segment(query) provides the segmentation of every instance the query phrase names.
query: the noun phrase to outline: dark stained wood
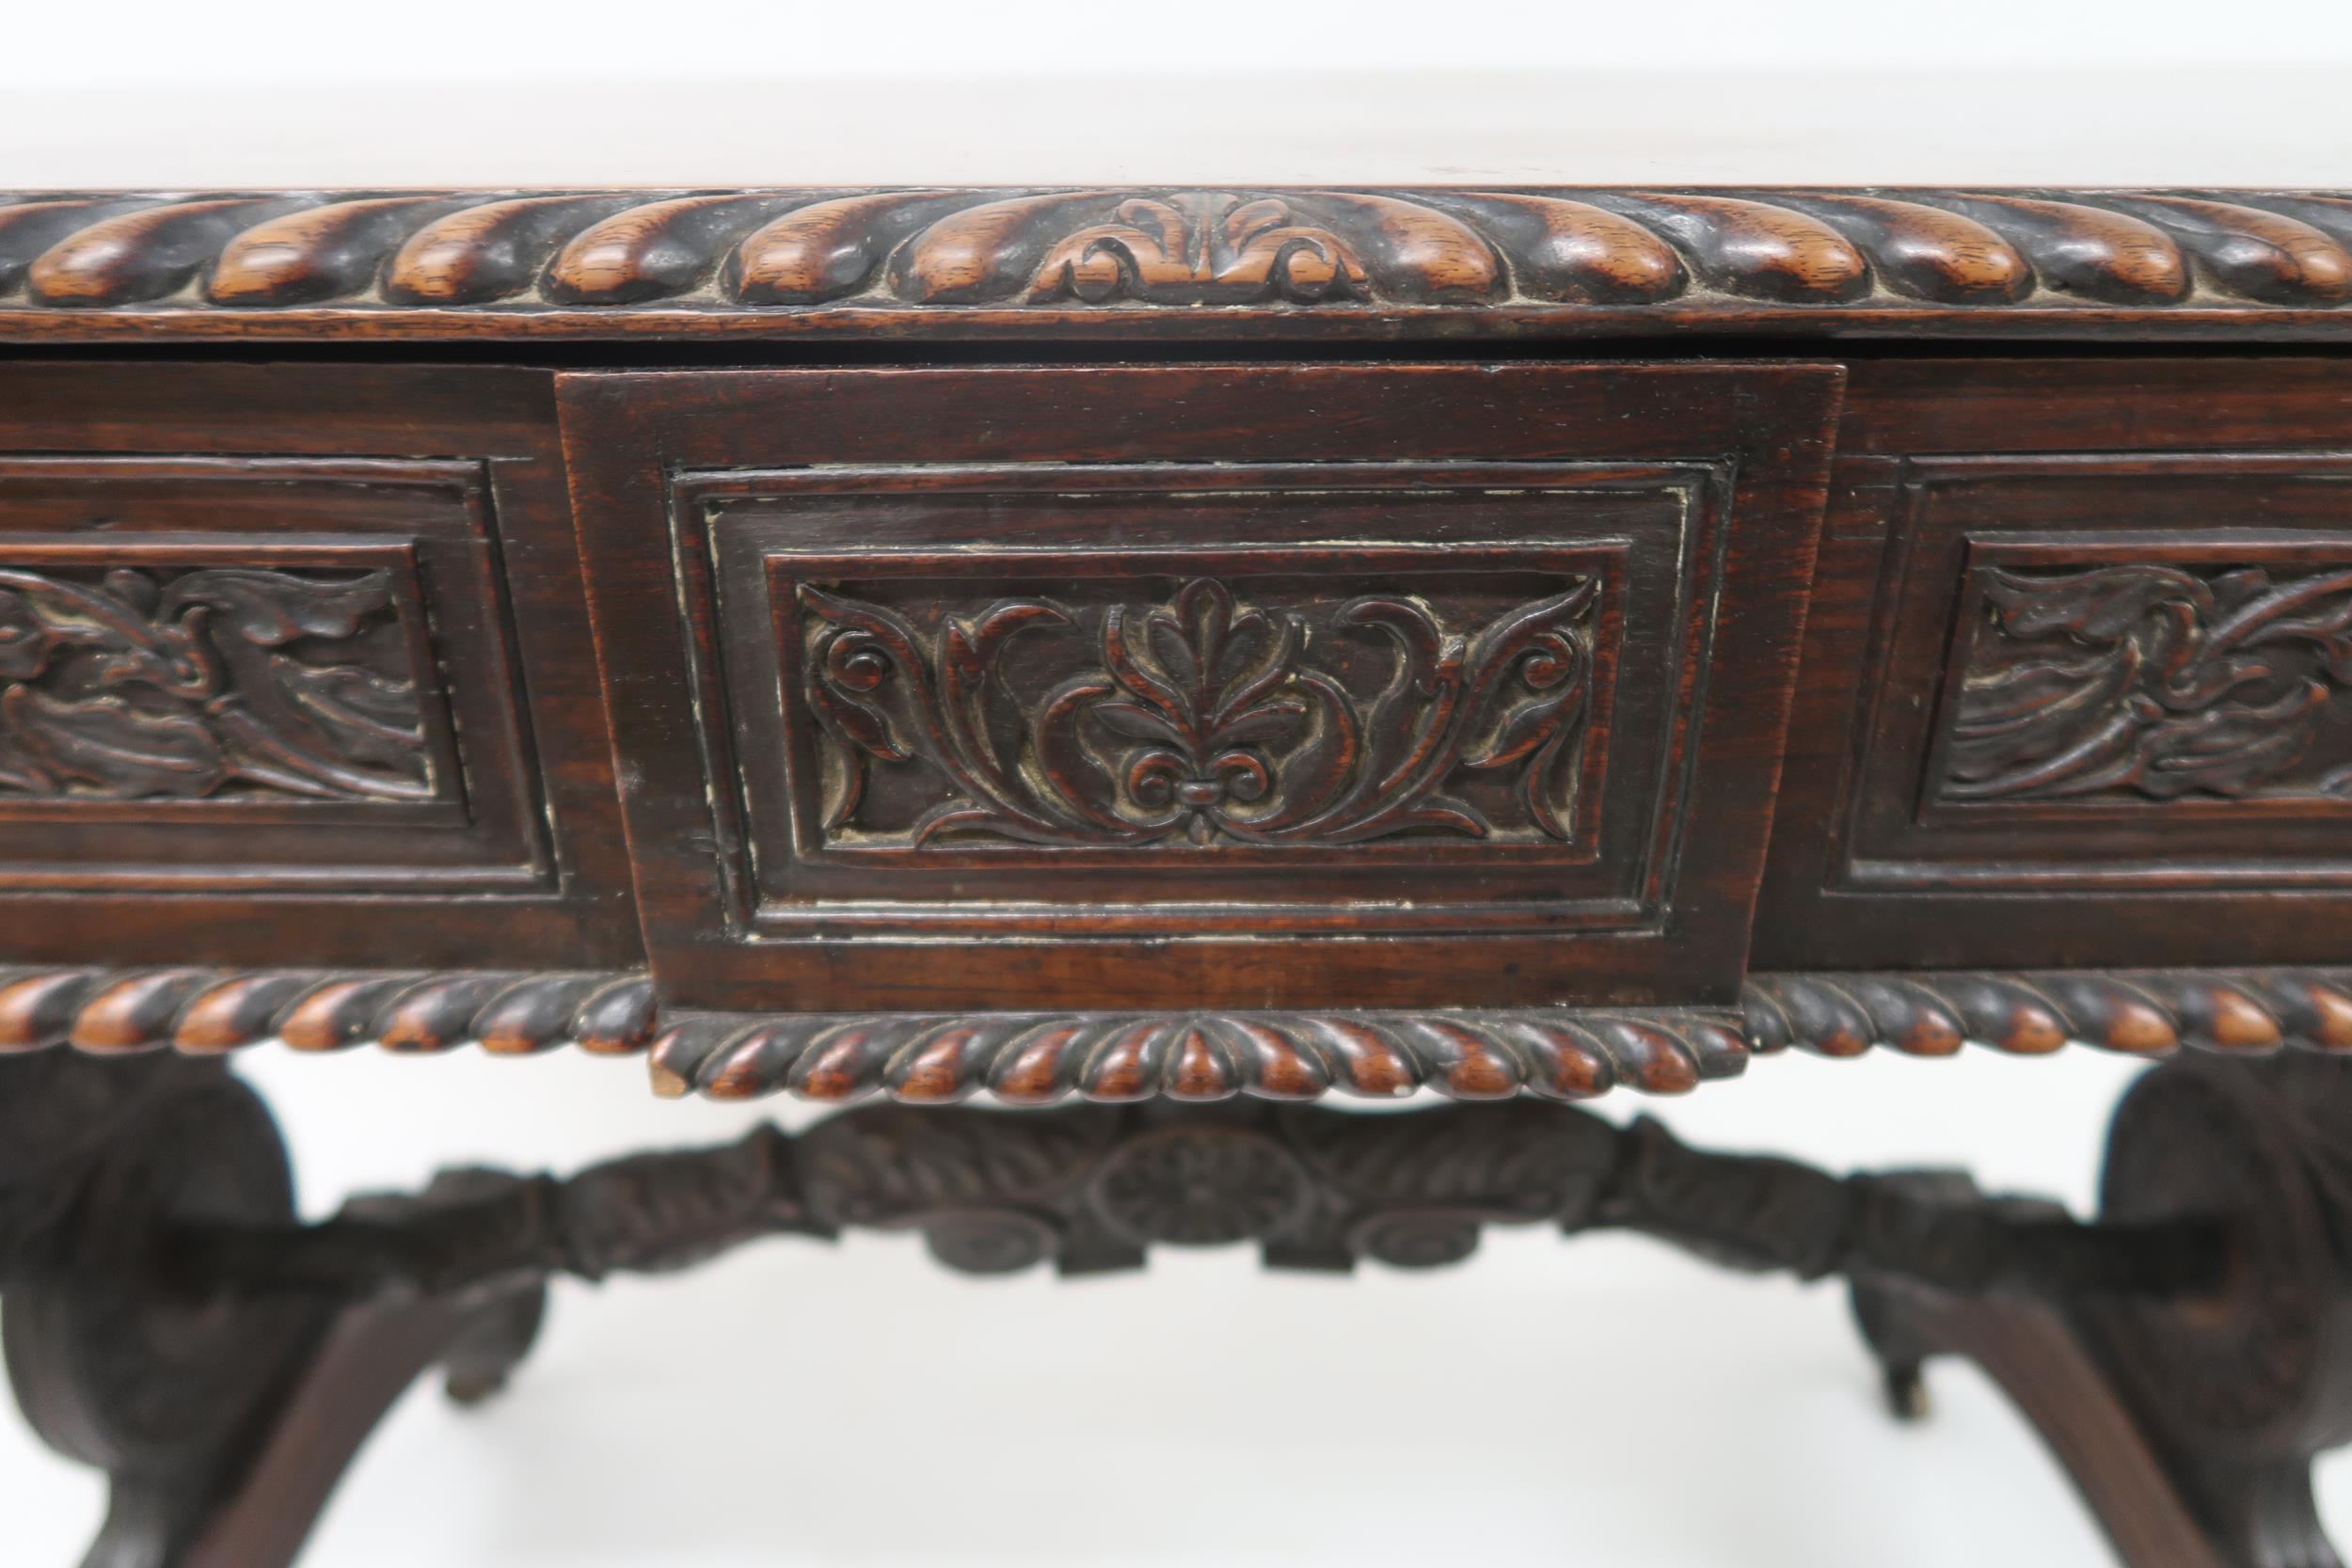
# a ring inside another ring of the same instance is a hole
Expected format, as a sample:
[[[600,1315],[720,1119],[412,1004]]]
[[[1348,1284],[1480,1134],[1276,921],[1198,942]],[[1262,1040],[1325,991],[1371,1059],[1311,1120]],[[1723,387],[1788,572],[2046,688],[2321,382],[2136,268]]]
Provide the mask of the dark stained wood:
[[[1854,1287],[1857,1316],[1887,1371],[1890,1402],[1898,1418],[1915,1419],[1929,1413],[1921,1368],[1931,1358],[1955,1355],[1975,1363],[2008,1395],[2069,1472],[2126,1568],[2239,1568],[2205,1537],[2151,1441],[2058,1310],[2042,1302],[1983,1296],[1956,1298],[1915,1286],[1869,1283]]]
[[[569,1046],[600,1055],[646,1053],[658,1093],[739,1100],[776,1093],[834,1104],[879,1096],[912,1104],[953,1103],[986,1093],[1006,1104],[1041,1105],[1065,1101],[1391,1098],[1424,1090],[1461,1100],[1592,1098],[1620,1087],[1670,1096],[1744,1071],[1750,1056],[1796,1048],[1836,1058],[1881,1048],[1918,1056],[1950,1056],[1971,1042],[2016,1055],[2043,1055],[2075,1043],[2153,1059],[2189,1050],[2256,1059],[2288,1050],[2352,1055],[2352,971],[2326,970],[1766,974],[1748,976],[1737,1009],[1549,1007],[1302,1012],[725,1013],[659,1008],[650,976],[640,974],[170,969],[0,969],[0,1057],[67,1047],[103,1059],[165,1051],[201,1060],[272,1040],[308,1053],[373,1045],[411,1055],[472,1047],[513,1056]]]
[[[115,885],[264,891],[333,876],[345,884],[439,879],[453,894],[545,885],[552,876],[501,601],[484,473],[474,464],[0,458],[0,889]]]
[[[1919,1408],[1921,1363],[1952,1353],[1979,1361],[2042,1431],[2131,1568],[2321,1568],[2340,1560],[2312,1503],[2311,1460],[2352,1435],[2352,1294],[2344,1242],[2343,1118],[2352,1106],[2352,1071],[2345,1063],[2299,1056],[2253,1065],[2185,1057],[2140,1078],[2117,1111],[2102,1177],[2101,1219],[2122,1227],[2200,1213],[2219,1223],[2230,1263],[2202,1285],[2170,1294],[2102,1289],[2036,1300],[1947,1291],[1918,1280],[1857,1275],[1856,1315],[1887,1373],[1899,1408]],[[2057,1207],[2008,1201],[2016,1223]],[[1928,1177],[1927,1188],[1951,1190],[1953,1178]]]
[[[61,1055],[10,1060],[0,1071],[0,1148],[48,1161],[41,1183],[21,1184],[18,1170],[0,1165],[0,1266],[8,1374],[27,1418],[50,1445],[108,1477],[109,1506],[86,1568],[281,1568],[293,1560],[328,1493],[386,1409],[425,1366],[447,1364],[453,1396],[483,1398],[530,1348],[545,1290],[537,1277],[491,1279],[453,1291],[221,1291],[169,1263],[167,1243],[172,1227],[266,1228],[290,1223],[294,1210],[285,1150],[264,1106],[218,1064],[168,1055],[132,1061]],[[354,1202],[344,1212],[388,1215],[481,1190],[478,1179],[443,1178],[424,1198]],[[84,1136],[69,1117],[78,1110],[99,1134]],[[18,1200],[55,1194],[57,1202],[24,1208]]]
[[[368,368],[0,366],[0,699],[10,714],[0,750],[0,918],[14,962],[373,962],[392,952],[421,965],[628,963],[637,946],[546,376],[490,370],[389,371]]]
[[[2309,1459],[2352,1432],[2352,1271],[2341,1180],[2352,1061],[2352,197],[2312,191],[1131,189],[101,194],[0,198],[0,346],[87,344],[86,360],[0,362],[0,1274],[11,1378],[36,1428],[115,1482],[95,1568],[282,1566],[383,1407],[435,1361],[463,1398],[488,1393],[530,1346],[548,1274],[675,1268],[763,1234],[914,1228],[960,1269],[1134,1267],[1152,1245],[1254,1241],[1279,1267],[1458,1261],[1487,1222],[1637,1228],[1739,1267],[1847,1275],[1899,1400],[1936,1353],[1979,1358],[2044,1431],[2135,1568],[2316,1568],[2336,1561],[2310,1505]],[[276,1129],[220,1058],[267,1039],[295,1048],[640,1053],[664,1094],[892,1101],[728,1148],[629,1157],[563,1181],[473,1171],[301,1226]],[[2118,1113],[2096,1223],[1939,1177],[1836,1177],[1782,1158],[1709,1154],[1558,1104],[1621,1087],[1675,1095],[1781,1050],[1950,1055],[1971,1042],[2026,1056],[2077,1043],[2162,1060]],[[1473,1103],[1373,1117],[1283,1102],[1422,1091]]]
[[[2352,199],[2317,192],[1683,191],[1601,189],[1198,190],[1139,189],[26,195],[0,200],[0,338],[46,341],[275,336],[403,339],[1025,334],[1221,340],[1247,329],[1315,337],[1785,332],[1844,336],[2047,337],[2093,330],[2173,339],[2210,334],[2341,339],[2352,320]]]
[[[1727,1000],[1734,992],[1819,502],[1820,439],[1838,382],[1825,368],[1498,367],[566,374],[561,391],[642,903],[658,983],[681,1006],[755,1008],[1234,1007]]]
[[[106,1236],[56,1223],[1,1236],[12,1378],[49,1440],[110,1474],[115,1502],[94,1561],[211,1568],[286,1563],[368,1430],[411,1376],[438,1361],[468,1399],[494,1389],[532,1342],[548,1275],[675,1271],[766,1236],[833,1237],[851,1227],[918,1233],[942,1264],[981,1275],[1048,1266],[1066,1275],[1140,1267],[1155,1246],[1256,1245],[1269,1267],[1344,1272],[1362,1260],[1414,1269],[1462,1263],[1492,1224],[1641,1232],[1740,1270],[1850,1278],[1866,1332],[1904,1407],[1916,1410],[1922,1361],[1955,1351],[1982,1360],[2044,1430],[2135,1568],[2327,1561],[2328,1545],[2309,1505],[2308,1460],[2352,1421],[2351,1287],[2338,1245],[2343,1197],[2328,1178],[2352,1064],[2305,1057],[2252,1077],[2239,1065],[2185,1058],[2145,1078],[2119,1116],[2097,1223],[2029,1200],[1981,1197],[1963,1177],[1836,1176],[1788,1159],[1697,1150],[1645,1119],[1625,1128],[1565,1106],[1526,1102],[1367,1117],[1269,1104],[1090,1106],[1023,1113],[883,1106],[839,1114],[794,1134],[765,1126],[730,1146],[632,1154],[560,1180],[472,1169],[442,1176],[416,1197],[368,1197],[316,1226],[288,1220],[281,1154],[259,1104],[218,1070],[181,1075],[80,1157],[82,1192],[116,1222]],[[211,1186],[166,1180],[195,1159],[209,1163]],[[58,1057],[133,1087],[127,1066]],[[0,1062],[1,1076],[53,1058]]]
[[[1809,616],[1806,657],[1753,961],[1758,968],[2029,966],[2331,961],[2352,919],[2352,475],[2341,453],[2352,416],[2352,372],[2335,361],[1872,363],[1856,369]]]
[[[178,1516],[113,1535],[138,1551],[161,1535],[179,1548],[168,1568],[285,1568],[296,1561],[324,1507],[384,1415],[420,1376],[440,1367],[449,1397],[460,1404],[473,1404],[500,1389],[510,1369],[527,1354],[543,1303],[543,1288],[536,1284],[414,1299],[396,1294],[346,1306],[337,1315],[236,1470]]]

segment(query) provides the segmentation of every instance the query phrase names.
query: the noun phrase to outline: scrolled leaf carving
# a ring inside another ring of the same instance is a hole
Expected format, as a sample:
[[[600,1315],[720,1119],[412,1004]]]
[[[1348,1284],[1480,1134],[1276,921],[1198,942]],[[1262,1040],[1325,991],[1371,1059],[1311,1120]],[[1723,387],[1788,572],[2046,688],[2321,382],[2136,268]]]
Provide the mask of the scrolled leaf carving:
[[[2135,796],[2165,801],[2194,794],[2331,796],[2352,794],[2352,763],[2319,745],[2332,710],[2352,685],[2352,568],[2280,575],[2259,568],[2203,570],[2152,562],[2052,571],[1985,568],[1980,577],[1982,613],[1950,710],[1940,796],[1954,801],[2079,800]]]
[[[1345,241],[1329,230],[1300,222],[1286,200],[1272,197],[1249,198],[1227,193],[1185,192],[1163,198],[1133,197],[1120,202],[1112,221],[1077,230],[1057,244],[1038,271],[1031,293],[1041,299],[1067,294],[1090,303],[1124,298],[1157,303],[1230,303],[1272,298],[1300,303],[1363,297],[1367,279],[1364,263]]]
[[[904,835],[913,846],[994,839],[1049,846],[1338,846],[1403,833],[1565,840],[1572,836],[1573,771],[1590,700],[1597,580],[1585,578],[1461,632],[1417,596],[1366,594],[1322,612],[1248,605],[1221,581],[1190,580],[1167,602],[1081,610],[1041,599],[1003,599],[970,616],[948,615],[933,637],[885,606],[803,583],[806,701],[838,751],[825,829],[854,837],[870,766],[921,764],[950,786]],[[1078,673],[1024,695],[1005,677],[1008,651],[1018,639],[1087,639]],[[1375,693],[1349,684],[1316,651],[1342,637],[1388,651],[1389,677]],[[1449,781],[1467,773],[1509,771],[1516,807],[1506,822],[1447,792]]]
[[[404,665],[389,571],[302,572],[225,566],[165,575],[120,567],[93,583],[57,573],[0,566],[0,796],[119,800],[258,797],[391,801],[430,800],[440,792],[424,735],[421,695]]]
[[[327,323],[393,335],[457,338],[483,330],[446,312],[494,319],[500,336],[671,335],[726,320],[733,330],[864,334],[872,309],[906,313],[905,328],[1023,333],[1045,318],[1074,314],[1102,335],[1230,333],[1228,312],[1374,337],[1477,330],[1491,309],[1497,332],[1614,325],[1626,308],[1667,308],[1675,332],[1877,327],[1884,311],[2035,336],[2073,312],[2153,324],[2200,311],[2194,330],[2250,326],[2284,309],[2314,313],[2293,331],[2341,335],[2352,322],[2352,198],[2334,191],[1767,190],[1126,188],[621,190],[510,192],[0,193],[0,332],[127,341],[195,333],[190,314],[235,320],[240,335],[313,337]]]

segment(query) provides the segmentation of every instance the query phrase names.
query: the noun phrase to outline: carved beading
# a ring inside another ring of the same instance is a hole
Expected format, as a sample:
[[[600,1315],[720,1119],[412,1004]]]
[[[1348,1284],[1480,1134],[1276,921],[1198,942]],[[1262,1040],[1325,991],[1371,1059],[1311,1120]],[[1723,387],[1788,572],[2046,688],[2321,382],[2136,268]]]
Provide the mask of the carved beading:
[[[1664,1008],[1627,1012],[1565,1008],[1410,1013],[825,1015],[689,1015],[670,1022],[651,1049],[657,1090],[732,1100],[785,1091],[808,1100],[843,1102],[878,1092],[909,1103],[949,1102],[985,1092],[1011,1103],[1043,1104],[1068,1097],[1111,1102],[1159,1097],[1204,1102],[1239,1096],[1308,1101],[1332,1093],[1392,1099],[1424,1088],[1459,1100],[1500,1099],[1522,1092],[1558,1099],[1584,1099],[1619,1085],[1673,1094],[1743,1069],[1748,1048],[1730,1012]]]
[[[1391,1099],[1424,1089],[1460,1100],[1589,1098],[1620,1086],[1670,1095],[1742,1071],[1750,1055],[1795,1047],[1836,1057],[1881,1047],[1916,1055],[1950,1055],[1971,1041],[2015,1054],[2042,1054],[2073,1043],[2155,1058],[2185,1049],[2259,1056],[2285,1049],[2352,1053],[2352,973],[2341,970],[1799,974],[1751,976],[1737,1009],[1544,1007],[1405,1012],[818,1014],[662,1012],[644,974],[155,969],[0,969],[0,1054],[67,1045],[99,1055],[161,1050],[208,1056],[271,1040],[312,1052],[373,1044],[408,1053],[474,1046],[510,1054],[573,1045],[596,1053],[647,1053],[659,1092],[738,1100],[777,1093],[834,1104],[878,1096],[912,1104],[948,1103],[986,1093],[1011,1104],[1255,1099],[1309,1101],[1334,1094]]]
[[[654,1033],[654,996],[649,978],[638,973],[389,972],[384,970],[0,969],[0,1054],[64,1044],[97,1054],[171,1049],[192,1055],[215,1054],[274,1039],[300,1051],[330,1051],[372,1043],[395,1052],[432,1053],[471,1043],[497,1053],[524,1053],[569,1044],[602,1054],[641,1051]]]
[[[0,314],[8,329],[112,336],[233,316],[242,331],[314,329],[322,319],[428,335],[462,332],[450,312],[493,316],[510,332],[691,331],[772,322],[805,330],[879,309],[982,327],[1043,314],[1090,316],[1109,330],[1197,329],[1200,305],[1387,329],[1470,308],[1519,321],[1605,328],[1629,309],[1672,312],[1678,327],[1948,318],[1995,331],[2075,309],[2253,323],[2280,310],[2352,322],[2352,198],[2325,193],[1840,191],[1169,190],[611,193],[424,193],[405,195],[25,196],[0,201]]]
[[[1823,973],[1753,975],[1743,990],[1743,1014],[1757,1049],[1769,1051],[1794,1045],[1833,1056],[1855,1055],[1879,1045],[1913,1055],[1947,1056],[1972,1041],[2014,1054],[2043,1054],[2074,1042],[2153,1058],[2188,1048],[2230,1053],[2265,1054],[2288,1047],[2328,1052],[2352,1052],[2352,972],[2341,970],[2185,971],[2059,971],[1998,974],[1942,973]]]

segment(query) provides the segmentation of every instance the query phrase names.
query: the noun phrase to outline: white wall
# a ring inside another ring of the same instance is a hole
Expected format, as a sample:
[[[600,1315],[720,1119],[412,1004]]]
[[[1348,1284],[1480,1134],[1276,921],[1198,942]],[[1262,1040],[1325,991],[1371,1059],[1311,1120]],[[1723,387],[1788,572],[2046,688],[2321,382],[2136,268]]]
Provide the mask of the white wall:
[[[504,1402],[462,1418],[424,1392],[404,1403],[340,1497],[309,1561],[316,1568],[897,1568],[900,1565],[1604,1564],[1611,1568],[1928,1568],[2104,1563],[2102,1544],[2031,1437],[1973,1373],[1943,1370],[1935,1422],[1901,1432],[1885,1423],[1836,1291],[1725,1277],[1641,1243],[1509,1233],[1465,1269],[1417,1277],[1368,1269],[1353,1282],[1260,1275],[1246,1253],[1160,1254],[1145,1276],[976,1283],[938,1273],[911,1241],[774,1242],[691,1278],[562,1291],[548,1340]],[[1524,4],[1247,7],[639,4],[333,6],[264,0],[221,8],[119,0],[98,8],[11,6],[0,29],[0,187],[481,182],[1714,181],[2352,184],[2352,7],[2334,0],[2231,10],[2173,0],[1988,11],[1840,1],[1687,0],[1676,8]],[[301,1060],[264,1051],[248,1059],[292,1129],[314,1211],[357,1187],[412,1184],[451,1160],[571,1166],[638,1145],[723,1136],[755,1114],[653,1102],[635,1066],[577,1057]],[[1832,1164],[1972,1162],[1994,1183],[2087,1197],[2098,1127],[2127,1066],[2079,1052],[2046,1062],[1779,1059],[1670,1109],[1687,1136],[1804,1152]],[[67,1564],[95,1519],[99,1491],[0,1415],[0,1561]],[[2328,1503],[2352,1519],[2352,1467],[2327,1470]]]
[[[462,0],[331,6],[312,0],[245,0],[233,9],[146,0],[80,8],[17,0],[0,26],[0,180],[10,185],[578,183],[1607,182],[2352,183],[2352,7],[2340,0],[2283,0],[2233,11],[2203,0],[2075,0],[2002,10],[1852,0],[1685,0],[1672,7],[1503,0],[1448,8],[1422,0],[1194,8],[889,0],[868,5],[709,0],[690,7],[599,0],[534,5]]]

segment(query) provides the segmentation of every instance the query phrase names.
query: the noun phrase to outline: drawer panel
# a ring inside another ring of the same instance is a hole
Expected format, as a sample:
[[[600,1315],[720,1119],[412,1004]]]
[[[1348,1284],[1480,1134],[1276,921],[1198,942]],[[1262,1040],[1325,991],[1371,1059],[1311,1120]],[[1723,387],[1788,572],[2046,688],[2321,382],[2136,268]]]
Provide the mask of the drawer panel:
[[[564,378],[566,438],[582,478],[582,527],[649,942],[664,988],[688,1004],[810,1008],[1428,1004],[1725,993],[1736,983],[1815,523],[1821,436],[1838,379],[1825,369],[1309,369],[803,372]]]
[[[1456,906],[1448,921],[1523,923],[1531,913],[1596,927],[1629,925],[1654,886],[1677,814],[1661,784],[1687,746],[1690,715],[1673,704],[1706,601],[1716,530],[1703,467],[1630,472],[1547,464],[1524,473],[1438,465],[1349,474],[1344,490],[1311,466],[1189,475],[1173,467],[930,474],[912,499],[903,474],[730,480],[676,490],[707,534],[719,646],[748,805],[744,877],[764,925],[818,905],[845,919],[878,893],[935,906],[925,925],[1037,930],[1067,916],[1025,906],[1048,899],[1133,928],[1171,934],[1230,927],[1241,898],[1300,927],[1427,927],[1426,906]]]
[[[550,861],[535,775],[521,752],[518,690],[488,538],[485,477],[477,465],[401,461],[0,457],[0,875],[17,885],[270,888],[332,875],[347,885],[433,877],[453,892],[544,884]],[[445,684],[444,664],[471,677]]]
[[[10,367],[0,379],[0,895],[11,957],[95,961],[380,962],[395,934],[403,961],[564,963],[628,958],[633,947],[616,858],[579,857],[573,833],[611,815],[599,710],[549,688],[534,714],[531,684],[580,631],[577,574],[510,583],[510,562],[542,569],[566,540],[547,378],[213,368]],[[77,403],[104,416],[77,423]]]
[[[1913,464],[1904,487],[1908,527],[1888,579],[1890,634],[1863,764],[1849,874],[1855,885],[2036,887],[2352,883],[2352,463],[2308,455],[2179,455],[2156,458],[1940,459]]]
[[[2338,960],[2352,902],[2352,461],[2322,413],[2352,404],[2352,373],[2327,364],[2170,366],[2153,362],[2119,388],[2114,367],[2091,367],[2105,422],[2071,432],[2081,447],[2000,451],[1937,451],[1984,434],[1983,400],[2040,395],[2072,407],[2064,366],[1946,369],[1954,392],[1889,435],[1915,449],[1899,455],[1849,451],[1824,562],[1804,697],[1758,961],[2008,965]],[[2302,412],[2281,419],[2273,406],[2299,385]],[[1868,427],[1867,375],[1852,418]]]

